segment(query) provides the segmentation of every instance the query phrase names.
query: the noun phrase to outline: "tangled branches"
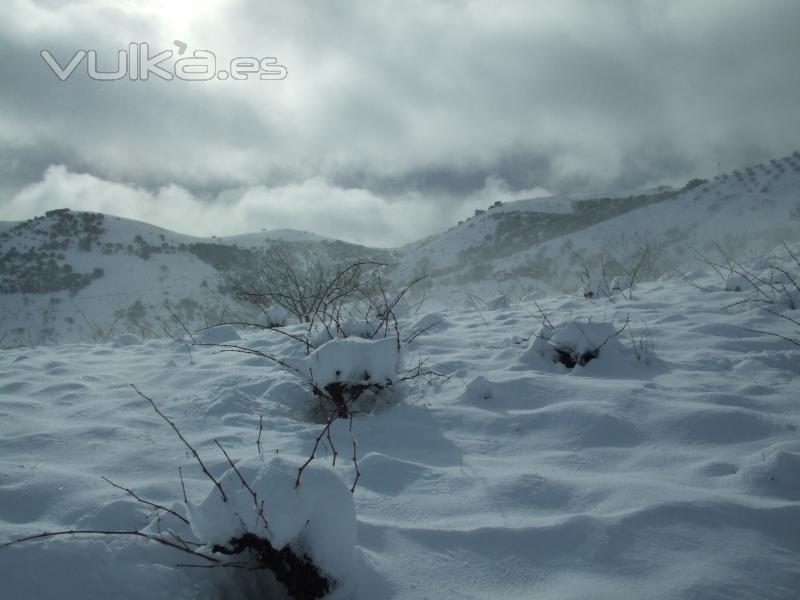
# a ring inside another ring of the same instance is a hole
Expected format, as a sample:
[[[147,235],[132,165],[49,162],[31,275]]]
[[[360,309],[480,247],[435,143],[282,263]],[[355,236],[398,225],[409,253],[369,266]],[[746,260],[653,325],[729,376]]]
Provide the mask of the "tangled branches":
[[[202,561],[198,563],[177,565],[182,567],[229,568],[252,570],[269,570],[293,598],[313,600],[325,596],[330,590],[331,582],[319,569],[309,557],[293,548],[292,543],[276,548],[269,539],[270,526],[265,514],[265,504],[218,440],[214,440],[242,487],[252,498],[256,526],[260,532],[247,531],[230,537],[225,544],[211,544],[206,541],[186,539],[171,529],[164,531],[161,525],[161,512],[167,514],[195,530],[190,520],[176,511],[157,503],[143,498],[132,490],[103,477],[104,481],[133,497],[136,501],[155,511],[157,533],[140,530],[74,529],[47,531],[15,539],[3,544],[7,546],[65,536],[95,536],[130,537],[142,539],[168,547]],[[195,448],[182,434],[173,420],[166,416],[151,398],[132,385],[137,394],[148,402],[156,413],[169,425],[191,454],[205,476],[217,489],[223,504],[229,503],[231,490],[226,491],[221,481],[211,473]],[[188,502],[181,472],[180,476],[184,502]],[[237,558],[228,560],[215,555]]]

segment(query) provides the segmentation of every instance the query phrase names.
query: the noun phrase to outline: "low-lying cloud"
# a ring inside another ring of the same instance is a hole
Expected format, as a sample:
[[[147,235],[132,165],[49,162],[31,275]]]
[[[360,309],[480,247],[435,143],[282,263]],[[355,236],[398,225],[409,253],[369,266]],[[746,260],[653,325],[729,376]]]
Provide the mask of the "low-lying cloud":
[[[363,189],[334,187],[319,177],[279,187],[256,186],[227,190],[210,199],[199,199],[183,187],[173,184],[152,191],[139,186],[108,181],[89,174],[73,173],[63,166],[54,166],[48,169],[41,181],[23,188],[4,209],[8,219],[17,220],[58,208],[69,207],[75,210],[95,211],[148,222],[179,232],[203,236],[223,236],[266,229],[300,229],[331,237],[375,247],[398,246],[437,232],[440,224],[469,214],[477,208],[485,208],[496,200],[506,201],[547,195],[546,190],[537,189],[513,192],[500,180],[490,178],[481,189],[458,201],[452,213],[452,201],[431,202],[430,198],[411,193],[389,201]],[[408,228],[409,219],[416,225],[413,229]]]

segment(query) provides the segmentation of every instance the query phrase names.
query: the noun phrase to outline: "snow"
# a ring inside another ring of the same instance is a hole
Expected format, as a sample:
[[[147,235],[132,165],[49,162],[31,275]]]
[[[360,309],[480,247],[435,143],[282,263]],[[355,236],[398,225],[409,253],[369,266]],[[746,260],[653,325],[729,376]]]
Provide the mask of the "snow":
[[[127,333],[128,334],[123,334],[117,337],[113,344],[115,348],[141,344],[142,342],[140,338],[133,334]]]
[[[731,291],[738,292],[751,290],[753,287],[749,280],[745,276],[733,274],[727,278],[725,286],[726,291]]]
[[[401,320],[403,333],[429,328],[403,350],[445,376],[414,379],[403,396],[366,413],[334,422],[330,435],[339,453],[334,468],[326,440],[295,490],[296,469],[306,461],[322,426],[295,407],[313,399],[307,386],[288,370],[259,357],[160,340],[5,349],[0,363],[0,541],[60,528],[171,530],[185,539],[225,542],[232,532],[264,530],[275,544],[296,543],[338,581],[331,597],[371,600],[386,598],[745,598],[790,599],[800,587],[800,405],[797,401],[800,348],[761,330],[796,337],[792,324],[749,303],[726,309],[732,298],[714,274],[696,278],[691,286],[680,278],[639,284],[634,299],[588,300],[573,294],[539,294],[495,312],[455,306]],[[139,539],[74,536],[0,547],[2,597],[48,599],[279,597],[262,574],[232,569],[187,569],[175,565],[197,560],[173,549]],[[237,344],[273,355],[302,358],[321,382],[360,376],[347,366],[362,365],[374,380],[397,376],[395,339],[336,338],[303,359],[299,343],[274,331],[237,331]],[[628,321],[627,328],[593,360],[571,369],[531,357],[536,344],[590,347]],[[227,505],[170,428],[128,384],[134,383],[174,421],[230,495]],[[269,532],[256,522],[252,497],[241,485],[214,441],[220,441],[264,502]],[[163,511],[159,522],[146,506],[103,481],[102,475],[190,518],[191,528]],[[633,343],[647,338],[653,361],[636,360]],[[352,496],[348,490],[355,477],[351,454],[355,438],[361,477]],[[182,468],[189,508],[185,506],[177,467]],[[544,327],[536,302],[556,328]]]
[[[241,483],[238,475],[231,468],[220,478],[220,484],[227,493],[226,502],[214,486],[203,501],[196,505],[189,503],[189,519],[196,538],[210,544],[227,545],[231,538],[253,533],[269,540],[277,550],[289,546],[297,549],[299,554],[307,553],[317,566],[334,580],[339,581],[353,576],[354,558],[356,542],[356,517],[351,493],[334,471],[320,464],[311,464],[304,470],[300,486],[295,488],[297,465],[280,457],[274,457],[265,463],[260,456],[237,463],[237,468],[264,506],[263,514],[255,507],[252,494]]]
[[[358,384],[368,385],[373,384],[383,385],[396,379],[399,357],[396,339],[387,337],[371,340],[358,337],[338,338],[326,342],[314,351],[305,359],[297,365],[299,371],[319,388],[323,389],[331,383]]]
[[[511,304],[511,301],[509,297],[505,295],[501,295],[489,301],[486,306],[487,310],[501,310],[509,308]]]
[[[528,347],[520,356],[516,369],[532,368],[548,372],[565,373],[570,370],[573,375],[587,375],[595,377],[622,377],[629,376],[640,377],[642,369],[651,374],[662,364],[643,338],[624,339],[623,334],[628,325],[624,323],[617,325],[610,322],[590,321],[580,322],[575,320],[557,324],[554,328],[544,324],[530,341]],[[569,356],[572,364],[564,363],[565,356]]]
[[[651,279],[681,268],[695,258],[694,251],[718,260],[718,246],[739,256],[752,253],[760,259],[782,240],[798,242],[798,190],[800,170],[791,156],[780,160],[786,168],[772,174],[757,166],[751,175],[725,174],[701,186],[682,190],[643,190],[654,197],[665,196],[659,201],[616,215],[599,202],[594,212],[585,215],[579,211],[542,211],[531,201],[510,202],[475,217],[441,234],[403,249],[397,268],[398,278],[407,278],[421,272],[437,272],[431,295],[444,295],[469,283],[471,292],[486,297],[496,296],[498,284],[521,295],[533,290],[576,291],[580,284],[576,276],[585,264],[592,267],[593,281],[585,288],[598,294],[597,276],[608,265],[617,265],[608,273],[609,281],[636,263],[632,259],[644,241],[650,244],[650,261],[657,273],[649,273],[647,264],[637,280]],[[598,222],[583,223],[581,217],[598,215]],[[602,194],[610,198],[624,198],[628,192]]]
[[[289,314],[285,308],[279,305],[272,305],[265,310],[265,318],[268,326],[276,327],[280,327],[286,324]]]
[[[241,338],[235,329],[230,325],[219,325],[201,331],[196,337],[198,343],[207,344],[224,344],[230,342],[239,341]]]
[[[557,348],[568,350],[578,355],[593,351],[612,342],[616,332],[613,324],[608,322],[582,323],[571,321],[562,327],[556,328],[549,342]]]

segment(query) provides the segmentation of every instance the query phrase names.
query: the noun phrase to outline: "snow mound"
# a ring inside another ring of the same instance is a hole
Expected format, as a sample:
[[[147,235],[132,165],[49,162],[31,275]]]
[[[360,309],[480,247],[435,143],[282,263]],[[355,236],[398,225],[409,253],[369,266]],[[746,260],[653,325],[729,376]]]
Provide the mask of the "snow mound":
[[[577,355],[581,355],[615,343],[619,347],[619,342],[615,338],[616,330],[612,323],[606,322],[582,323],[571,321],[561,328],[556,328],[549,342],[558,349],[569,351]]]
[[[757,493],[800,502],[800,452],[780,450],[776,452],[765,460],[761,460],[753,466],[745,470],[744,478]]]
[[[753,287],[750,281],[744,276],[736,274],[732,274],[727,278],[725,286],[726,291],[740,292],[753,289]]]
[[[492,383],[482,375],[478,375],[466,386],[465,396],[474,400],[489,400],[493,398]]]
[[[651,358],[626,349],[619,340],[620,330],[609,322],[588,322],[570,321],[554,327],[543,326],[520,358],[522,364],[537,368],[552,369],[555,363],[556,368],[565,367],[569,369],[586,367],[590,363],[600,362],[605,370],[612,369],[616,371],[633,356],[637,359],[647,362]]]
[[[190,341],[190,338],[185,328],[183,327],[177,327],[173,329],[171,337],[174,341],[184,342],[185,341]]]
[[[299,555],[306,554],[316,566],[337,582],[346,579],[352,572],[355,557],[356,535],[356,519],[352,495],[342,480],[329,468],[313,462],[305,469],[299,486],[295,488],[297,465],[276,456],[267,462],[258,457],[237,462],[237,467],[264,506],[263,512],[269,527],[264,526],[249,490],[244,487],[233,469],[229,469],[219,480],[229,499],[225,503],[215,486],[200,504],[187,503],[193,533],[208,544],[228,545],[231,539],[250,533],[268,539],[277,550],[290,545]]]
[[[280,327],[285,325],[288,319],[289,313],[283,306],[277,305],[273,305],[266,309],[265,314],[266,323],[270,327]]]
[[[579,294],[587,298],[596,298],[603,297],[603,298],[611,296],[611,292],[606,282],[603,278],[590,276],[583,279],[582,283],[578,291]]]
[[[142,343],[141,339],[137,336],[131,333],[127,333],[119,336],[113,343],[113,347],[117,348],[137,345],[141,345]]]
[[[439,312],[435,312],[426,314],[416,321],[411,328],[411,333],[422,332],[428,333],[445,331],[450,328],[451,324],[443,313]]]
[[[233,327],[229,325],[220,325],[202,331],[197,336],[197,342],[201,344],[221,344],[233,341],[237,341],[242,339]]]
[[[351,338],[339,338],[326,342],[303,360],[299,370],[321,389],[332,383],[373,385],[385,385],[396,379],[399,357],[396,338],[384,338],[373,340],[353,337]]]

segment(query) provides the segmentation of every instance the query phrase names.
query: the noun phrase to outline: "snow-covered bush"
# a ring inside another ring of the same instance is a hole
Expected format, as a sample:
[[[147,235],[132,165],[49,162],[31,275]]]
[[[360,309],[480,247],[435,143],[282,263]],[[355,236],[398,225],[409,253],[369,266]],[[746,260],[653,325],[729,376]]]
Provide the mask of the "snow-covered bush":
[[[298,484],[306,466],[315,458],[323,437],[327,437],[327,442],[333,454],[334,466],[338,454],[330,434],[332,424],[338,419],[352,419],[353,414],[372,411],[379,400],[386,399],[387,392],[401,382],[423,375],[422,362],[414,369],[400,373],[401,347],[399,333],[397,337],[380,337],[376,339],[367,339],[360,337],[335,338],[327,341],[303,358],[286,360],[286,367],[308,385],[317,403],[315,412],[325,424],[317,437],[311,454],[306,462],[299,468],[297,478]],[[356,476],[350,491],[354,491],[360,477],[356,452],[357,446],[354,436],[352,459]]]
[[[534,336],[520,358],[520,362],[525,368],[532,367],[548,370],[555,368],[560,369],[569,369],[582,368],[595,361],[604,365],[603,370],[622,365],[650,364],[654,359],[650,345],[649,336],[643,334],[624,343],[622,334],[628,328],[629,320],[618,326],[610,322],[600,322],[572,320],[554,325],[547,318]]]
[[[400,361],[400,348],[395,338],[386,337],[373,340],[360,337],[348,337],[329,340],[304,357],[286,360],[295,374],[308,384],[313,396],[318,402],[315,412],[321,415],[325,423],[336,418],[348,418],[353,412],[369,412],[380,398],[386,398],[384,391],[392,388],[393,384],[398,381],[398,373]]]
[[[5,546],[63,536],[95,536],[126,537],[153,542],[190,556],[194,562],[185,566],[234,568],[246,571],[269,570],[291,598],[312,600],[326,596],[336,587],[338,592],[347,593],[347,581],[352,575],[355,560],[356,520],[352,494],[333,470],[321,465],[304,465],[305,475],[301,486],[296,466],[278,456],[265,460],[261,454],[251,459],[234,462],[218,440],[214,440],[230,466],[221,477],[215,478],[191,443],[182,435],[176,424],[159,409],[154,401],[134,387],[137,392],[173,430],[195,460],[212,486],[206,498],[197,504],[188,499],[181,475],[184,502],[170,507],[144,499],[135,492],[104,478],[111,485],[125,492],[153,512],[155,518],[143,529],[118,530],[110,529],[72,529],[61,531],[48,531],[6,542]]]
[[[269,307],[264,311],[264,315],[267,327],[282,327],[287,323],[289,312],[282,306],[277,304]]]
[[[554,327],[544,324],[525,353],[524,357],[540,357],[555,363],[560,363],[570,369],[576,366],[584,366],[590,361],[599,357],[601,351],[611,354],[620,354],[622,350],[618,337],[622,330],[615,328],[611,322],[586,322],[570,321]]]
[[[717,248],[723,257],[725,263],[715,262],[700,254],[700,259],[714,270],[725,282],[725,291],[746,292],[746,297],[731,304],[725,308],[742,305],[755,306],[779,319],[782,325],[790,324],[793,328],[788,333],[747,329],[752,332],[766,334],[782,339],[800,347],[800,318],[794,316],[794,311],[800,310],[800,253],[797,247],[793,249],[787,243],[782,242],[783,257],[779,251],[768,258],[760,258],[754,261],[747,267],[727,253],[717,244]]]
[[[333,470],[322,465],[310,465],[304,474],[302,485],[295,486],[296,466],[278,456],[265,461],[259,456],[238,462],[219,479],[219,484],[226,492],[225,500],[215,486],[201,503],[187,502],[188,517],[193,535],[203,542],[202,550],[245,562],[248,568],[269,568],[294,597],[320,597],[328,592],[333,584],[347,579],[352,574],[356,541],[356,519],[352,494]]]
[[[610,286],[612,291],[617,292],[621,292],[627,289],[631,286],[631,281],[629,276],[625,275],[620,275],[613,278]]]
[[[633,300],[633,292],[636,280],[643,271],[645,265],[652,262],[652,255],[650,243],[642,240],[638,244],[633,254],[621,262],[603,259],[599,269],[593,271],[588,264],[584,264],[582,270],[578,275],[580,282],[579,293],[586,298],[607,298],[611,299],[614,294],[618,293],[629,300]]]
[[[305,468],[314,458],[324,436],[332,452],[334,465],[338,454],[330,434],[332,423],[338,419],[351,419],[354,414],[371,410],[380,398],[397,383],[427,374],[421,360],[416,367],[401,374],[399,370],[403,340],[395,311],[401,300],[412,286],[427,276],[419,277],[390,297],[379,266],[374,263],[355,263],[338,270],[322,287],[313,300],[303,331],[290,331],[258,325],[263,329],[271,329],[296,341],[305,352],[301,357],[291,353],[283,356],[274,356],[236,344],[217,344],[224,350],[248,353],[268,359],[299,379],[310,392],[308,413],[322,420],[324,427],[317,437],[309,459],[298,471],[297,484]],[[353,461],[356,473],[353,490],[359,478],[355,438],[353,438]]]
[[[399,357],[399,349],[394,338],[384,338],[373,340],[353,337],[349,338],[340,338],[328,341],[305,358],[301,368],[310,381],[322,389],[332,385],[346,385],[350,386],[361,385],[389,385],[396,376]]]
[[[784,242],[783,244],[784,256],[774,255],[770,258],[760,258],[752,262],[751,266],[747,267],[724,251],[721,247],[717,246],[725,262],[715,262],[702,255],[699,256],[703,262],[714,269],[724,282],[724,290],[732,292],[747,292],[747,298],[735,304],[752,303],[760,305],[770,305],[785,306],[792,310],[800,308],[800,255]]]
[[[729,275],[725,283],[725,291],[739,292],[751,290],[755,287],[751,284],[751,280],[743,275],[735,274],[736,273]]]
[[[584,297],[589,299],[596,298],[606,298],[611,296],[612,292],[608,283],[604,277],[599,277],[591,275],[587,270],[581,277],[581,284],[579,288],[578,293]]]

